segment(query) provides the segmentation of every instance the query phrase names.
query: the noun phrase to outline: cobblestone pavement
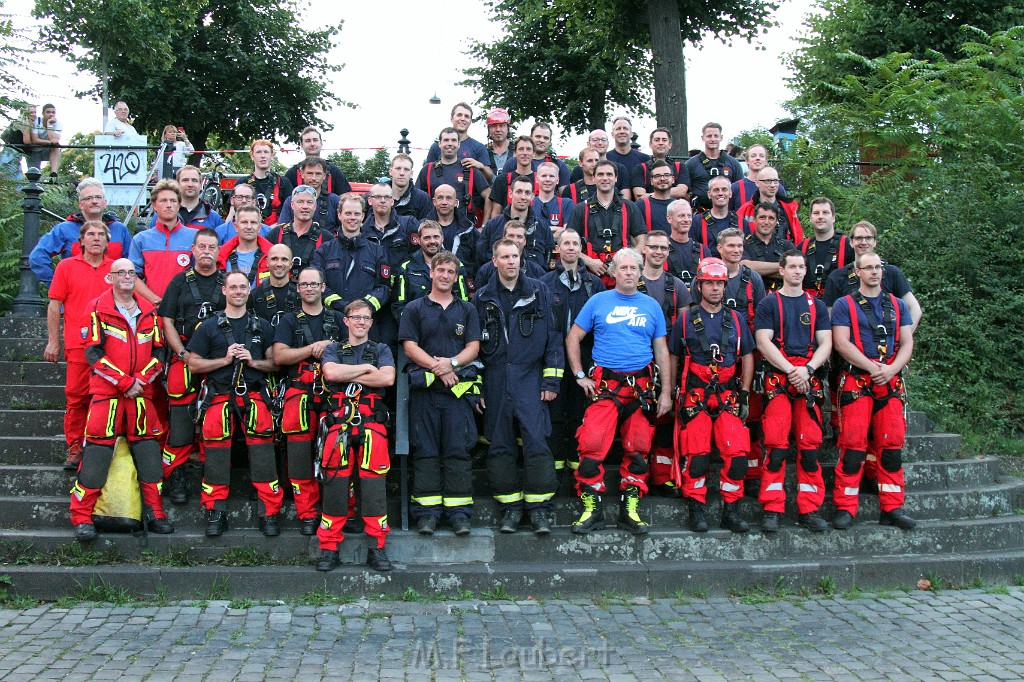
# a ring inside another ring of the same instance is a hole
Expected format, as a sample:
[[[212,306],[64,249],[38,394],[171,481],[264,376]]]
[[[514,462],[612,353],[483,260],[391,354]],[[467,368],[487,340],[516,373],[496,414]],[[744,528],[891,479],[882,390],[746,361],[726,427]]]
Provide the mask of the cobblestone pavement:
[[[1024,680],[1024,590],[1011,588],[1003,594],[977,590],[866,595],[858,598],[760,599],[756,595],[740,598],[632,600],[417,603],[398,601],[365,601],[339,606],[275,605],[217,601],[117,607],[87,603],[67,609],[49,605],[22,610],[0,610],[0,680],[259,680],[263,679],[448,680],[878,680]]]

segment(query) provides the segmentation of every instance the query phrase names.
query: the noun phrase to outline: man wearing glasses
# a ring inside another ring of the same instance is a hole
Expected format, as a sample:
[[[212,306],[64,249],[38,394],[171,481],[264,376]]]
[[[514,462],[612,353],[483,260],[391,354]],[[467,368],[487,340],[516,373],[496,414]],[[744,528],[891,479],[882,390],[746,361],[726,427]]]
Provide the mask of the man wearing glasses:
[[[672,194],[676,177],[667,161],[660,161],[646,162],[633,170],[637,173],[649,163],[651,166],[649,182],[650,191],[635,203],[644,218],[648,231],[657,230],[670,234],[671,228],[667,216],[668,206],[675,201]]]
[[[245,206],[255,206],[255,188],[249,184],[236,184],[229,201],[231,207],[225,222],[215,228],[222,245],[237,236],[237,230],[234,224],[238,210]],[[262,224],[260,228],[260,235],[266,237],[272,229],[270,225]]]
[[[284,316],[275,328],[273,350],[276,363],[289,371],[284,396],[281,430],[287,439],[287,468],[302,536],[313,536],[320,521],[317,508],[320,498],[319,487],[314,478],[314,442],[321,416],[333,409],[321,365],[325,349],[348,336],[342,313],[325,309],[322,303],[323,275],[317,268],[307,267],[299,273],[297,285],[302,309]]]
[[[637,290],[653,298],[660,306],[665,316],[666,328],[671,329],[679,312],[691,304],[691,296],[683,281],[665,270],[665,265],[671,249],[668,234],[660,230],[655,230],[642,237],[641,253],[644,258],[644,266]],[[674,451],[672,439],[674,419],[672,413],[656,418],[650,454],[649,483],[651,492],[664,497],[678,498],[683,495],[672,479]]]
[[[394,199],[391,187],[385,182],[379,182],[371,187],[367,200],[371,210],[362,227],[362,233],[367,239],[377,242],[384,250],[387,261],[394,271],[411,255],[418,243],[416,232],[418,221],[411,217],[399,215],[394,208]]]
[[[777,169],[766,167],[759,172],[756,181],[757,190],[750,199],[739,207],[737,214],[741,220],[748,222],[755,217],[756,208],[759,203],[767,203],[776,206],[778,223],[777,228],[777,234],[779,238],[798,243],[803,239],[804,233],[797,214],[798,206],[795,201],[779,191],[781,187]]]
[[[29,257],[30,267],[41,283],[49,286],[54,276],[53,257],[59,255],[62,259],[81,254],[80,234],[82,225],[87,221],[102,221],[108,226],[110,241],[106,246],[108,255],[112,260],[129,255],[132,237],[126,226],[118,220],[116,214],[104,212],[107,206],[103,183],[93,178],[85,178],[77,186],[79,213],[70,216],[63,222],[56,225],[40,238]]]
[[[106,278],[113,260],[106,255],[109,236],[108,228],[102,221],[84,221],[79,232],[80,253],[61,260],[58,264],[48,291],[47,325],[48,339],[43,355],[46,361],[57,363],[60,358],[60,332],[62,314],[64,330],[64,358],[67,362],[65,391],[66,401],[64,428],[67,450],[64,468],[70,471],[76,470],[80,464],[90,397],[89,387],[91,372],[85,353],[90,321],[91,302],[108,290],[110,285]]]
[[[833,520],[834,529],[845,530],[852,526],[858,509],[859,493],[868,453],[875,456],[881,525],[893,525],[905,530],[913,529],[917,523],[904,511],[905,485],[901,454],[905,439],[906,421],[904,413],[905,393],[901,372],[911,358],[914,346],[913,321],[908,306],[893,294],[882,291],[883,264],[880,257],[871,251],[856,256],[855,267],[860,283],[858,291],[837,300],[832,309],[833,341],[835,348],[847,364],[840,376],[842,420],[838,440],[840,460],[835,470],[833,497],[837,512]]]
[[[77,539],[87,541],[97,537],[91,515],[106,481],[117,437],[123,436],[127,439],[136,468],[142,495],[143,519],[150,533],[171,534],[175,530],[164,514],[160,493],[161,471],[159,438],[164,430],[153,403],[153,386],[161,374],[162,363],[153,355],[162,345],[154,307],[144,298],[135,293],[137,274],[131,260],[123,258],[112,262],[107,280],[111,288],[93,302],[84,352],[92,368],[89,390],[92,400],[85,431],[86,444],[81,468],[71,492],[71,519]]]
[[[169,497],[174,504],[184,504],[188,499],[185,472],[181,467],[188,461],[195,442],[195,427],[190,409],[195,400],[202,378],[192,375],[188,368],[189,351],[184,348],[202,322],[225,309],[226,302],[222,292],[224,273],[217,270],[218,242],[215,230],[206,227],[196,233],[192,247],[193,266],[175,276],[168,285],[158,310],[167,353],[168,433],[163,454],[164,478],[168,483]]]
[[[882,292],[893,293],[908,305],[915,330],[920,321],[923,313],[920,303],[913,292],[910,284],[906,277],[898,267],[884,262],[881,286]],[[852,294],[859,289],[860,280],[852,263],[841,269],[835,271],[829,276],[823,298],[825,304],[831,308],[840,297]],[[850,235],[854,250],[858,256],[864,253],[874,253],[877,243],[877,230],[873,224],[867,221],[859,221],[852,229]]]

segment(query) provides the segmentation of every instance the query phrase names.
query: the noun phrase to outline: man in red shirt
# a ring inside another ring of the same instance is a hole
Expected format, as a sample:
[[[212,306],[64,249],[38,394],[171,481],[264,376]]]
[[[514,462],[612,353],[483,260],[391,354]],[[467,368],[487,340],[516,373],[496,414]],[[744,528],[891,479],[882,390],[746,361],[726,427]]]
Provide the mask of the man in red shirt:
[[[64,318],[64,357],[67,363],[66,386],[66,407],[64,425],[67,453],[64,469],[77,470],[81,461],[85,428],[90,396],[89,384],[90,368],[84,353],[91,309],[89,304],[109,288],[105,278],[112,260],[105,254],[110,234],[105,222],[95,220],[83,222],[80,233],[81,254],[63,259],[58,263],[48,294],[47,324],[48,340],[43,355],[45,360],[55,363],[60,359],[60,330],[62,313]]]

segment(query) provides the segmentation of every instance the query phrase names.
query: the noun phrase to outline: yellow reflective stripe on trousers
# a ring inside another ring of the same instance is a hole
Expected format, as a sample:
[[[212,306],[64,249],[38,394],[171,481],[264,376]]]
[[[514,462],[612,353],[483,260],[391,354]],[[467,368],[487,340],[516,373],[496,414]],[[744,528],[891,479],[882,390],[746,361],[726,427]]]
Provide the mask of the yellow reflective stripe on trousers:
[[[423,506],[436,506],[441,505],[443,500],[442,496],[438,495],[439,496],[426,496],[420,497],[412,496],[411,500]]]
[[[493,495],[494,499],[500,503],[504,504],[508,504],[521,501],[524,499],[524,495],[521,491],[513,493],[501,495]]]
[[[447,507],[468,506],[473,504],[473,498],[471,497],[445,497],[443,501],[444,506]]]
[[[525,494],[524,497],[526,503],[540,503],[545,502],[553,498],[554,494],[552,491],[552,493],[536,494]]]

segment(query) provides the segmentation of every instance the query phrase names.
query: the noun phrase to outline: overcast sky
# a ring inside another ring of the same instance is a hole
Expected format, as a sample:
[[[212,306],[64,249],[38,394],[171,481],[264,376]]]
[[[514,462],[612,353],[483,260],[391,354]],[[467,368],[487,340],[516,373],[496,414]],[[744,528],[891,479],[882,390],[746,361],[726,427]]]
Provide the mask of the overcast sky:
[[[407,126],[414,147],[425,148],[447,122],[452,104],[464,100],[474,103],[474,92],[454,84],[464,77],[460,70],[472,64],[463,53],[472,39],[492,39],[501,33],[478,0],[415,1],[397,0],[391,2],[345,3],[345,23],[331,60],[346,67],[334,77],[334,92],[342,98],[361,105],[356,109],[338,108],[323,115],[335,128],[325,136],[327,148],[396,147],[400,129]],[[740,42],[728,47],[709,39],[698,48],[686,45],[689,146],[697,146],[701,124],[711,119],[723,123],[726,140],[747,129],[770,126],[787,115],[781,104],[792,95],[785,86],[782,56],[796,47],[795,39],[812,0],[785,0],[776,17],[781,25],[754,45]],[[98,102],[75,99],[74,92],[88,87],[96,80],[89,74],[81,74],[62,58],[39,52],[38,74],[30,76],[36,103],[54,102],[66,134],[99,130],[102,110]],[[31,17],[32,0],[8,0],[5,7],[17,24],[36,36],[38,24]],[[554,143],[561,154],[574,154],[584,145],[585,137],[559,138],[561,131],[556,130]],[[307,17],[337,16],[338,3],[326,0],[312,0]],[[642,144],[656,123],[651,119],[633,123]],[[478,122],[469,133],[480,140],[486,139],[486,127]],[[382,106],[369,105],[365,92],[373,92]],[[287,164],[296,158],[294,154],[281,154],[281,160]],[[442,102],[439,106],[427,102],[435,92]],[[146,103],[129,102],[134,111],[140,110]],[[167,121],[187,127],[188,122]],[[364,158],[373,152],[357,151]],[[368,75],[378,79],[368,85]],[[413,153],[419,159],[426,152]]]

